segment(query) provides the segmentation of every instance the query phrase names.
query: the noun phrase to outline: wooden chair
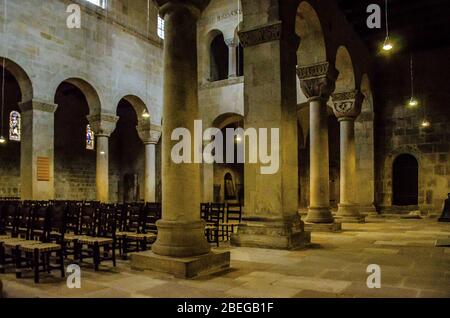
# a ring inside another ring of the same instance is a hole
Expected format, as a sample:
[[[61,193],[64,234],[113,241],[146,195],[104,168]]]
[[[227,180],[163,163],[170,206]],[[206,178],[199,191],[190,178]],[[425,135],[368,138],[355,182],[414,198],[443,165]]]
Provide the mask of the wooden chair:
[[[117,244],[116,229],[116,212],[113,206],[101,205],[94,213],[94,224],[88,231],[93,234],[79,237],[76,244],[79,246],[79,258],[82,259],[92,257],[94,265],[95,271],[99,271],[100,262],[111,260],[115,268],[116,264],[116,248]],[[103,253],[99,250],[103,247]],[[82,225],[86,222],[82,220]]]
[[[33,207],[31,232],[29,241],[17,243],[15,247],[16,275],[19,279],[22,275],[22,268],[29,267],[33,269],[34,273],[34,282],[39,284],[40,278],[40,272],[46,272],[50,273],[53,270],[59,270],[61,273],[61,277],[65,277],[64,260],[64,255],[62,246],[64,233],[64,216],[63,216],[64,210],[54,210],[51,206],[42,204],[42,202]],[[54,252],[56,255],[56,264],[51,264],[51,257]],[[51,236],[52,228],[60,235]],[[55,219],[52,221],[52,216]]]

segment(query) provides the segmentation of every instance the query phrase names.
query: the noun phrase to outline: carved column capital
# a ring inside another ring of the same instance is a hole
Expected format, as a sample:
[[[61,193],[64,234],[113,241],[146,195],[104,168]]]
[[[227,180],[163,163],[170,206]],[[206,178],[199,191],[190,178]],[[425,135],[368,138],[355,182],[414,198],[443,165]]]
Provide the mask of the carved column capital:
[[[187,8],[192,13],[194,17],[199,18],[202,12],[209,4],[210,0],[182,0],[184,1],[176,0],[154,0],[155,4],[159,7],[160,16],[164,17],[166,13],[171,12],[169,11],[174,11]]]
[[[356,91],[337,93],[332,95],[333,105],[333,110],[335,115],[340,121],[345,120],[355,120],[359,115],[361,113],[362,103],[364,99],[364,95],[357,90]]]
[[[137,129],[139,136],[145,145],[146,144],[157,144],[159,141],[161,137],[162,133],[162,129],[158,126],[140,122],[137,127]]]
[[[319,63],[307,66],[297,66],[297,74],[300,80],[301,88],[306,97],[311,99],[318,98],[328,100],[335,88],[335,83],[339,73],[331,63],[327,62]]]
[[[234,38],[224,39],[226,45],[229,47],[237,47],[239,43],[237,40],[237,39]]]
[[[101,136],[110,137],[111,133],[115,130],[117,122],[119,119],[119,117],[113,114],[109,113],[102,113],[93,115],[86,116],[90,124],[91,128],[94,132],[96,136]]]

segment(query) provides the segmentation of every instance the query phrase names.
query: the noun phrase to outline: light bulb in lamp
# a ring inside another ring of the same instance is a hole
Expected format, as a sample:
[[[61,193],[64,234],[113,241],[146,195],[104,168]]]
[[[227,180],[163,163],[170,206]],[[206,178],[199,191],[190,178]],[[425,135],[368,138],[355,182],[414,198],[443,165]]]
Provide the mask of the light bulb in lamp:
[[[427,120],[426,119],[422,121],[421,125],[423,128],[427,128],[431,126],[431,123]]]
[[[419,104],[418,100],[417,100],[413,97],[409,100],[408,105],[408,106],[413,107],[419,106],[417,105]]]
[[[391,51],[393,49],[393,45],[390,40],[387,36],[383,44],[383,47],[382,47],[384,51]]]
[[[6,138],[4,136],[0,136],[0,144],[6,144]]]
[[[146,111],[145,110],[142,114],[142,117],[146,119],[150,118],[150,114]]]
[[[239,143],[242,141],[242,137],[239,135],[237,135],[236,138],[236,142]]]

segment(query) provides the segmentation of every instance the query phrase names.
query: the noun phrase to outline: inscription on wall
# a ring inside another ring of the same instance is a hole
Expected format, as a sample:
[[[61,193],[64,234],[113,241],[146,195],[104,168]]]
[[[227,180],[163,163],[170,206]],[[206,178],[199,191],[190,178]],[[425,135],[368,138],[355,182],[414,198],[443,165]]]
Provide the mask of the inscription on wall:
[[[241,20],[242,20],[242,11],[239,9],[234,9],[236,10],[229,11],[221,14],[210,16],[203,18],[199,21],[199,26],[204,26],[214,24],[226,19],[235,18]]]

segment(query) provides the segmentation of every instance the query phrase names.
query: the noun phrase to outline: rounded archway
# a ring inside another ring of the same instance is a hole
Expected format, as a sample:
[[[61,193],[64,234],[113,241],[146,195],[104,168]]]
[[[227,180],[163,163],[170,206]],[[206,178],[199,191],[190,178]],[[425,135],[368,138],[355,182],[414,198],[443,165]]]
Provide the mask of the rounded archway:
[[[116,127],[110,138],[110,167],[109,171],[110,185],[110,199],[114,202],[126,202],[131,203],[143,200],[145,159],[144,146],[143,142],[139,136],[137,128],[139,121],[142,117],[143,112],[147,109],[144,103],[138,98],[134,96],[125,96],[118,104],[116,114],[119,118],[117,122]]]
[[[417,159],[413,156],[409,154],[401,154],[394,159],[392,170],[392,187],[393,199],[392,204],[398,206],[413,206],[418,205],[419,179],[419,165]]]
[[[339,73],[338,77],[336,81],[336,85],[335,92],[339,93],[344,92],[349,92],[355,90],[355,78],[353,64],[350,54],[345,46],[340,46],[336,53],[336,57],[335,66]]]
[[[213,197],[215,202],[240,202],[244,205],[244,163],[240,163],[238,159],[238,148],[245,137],[240,136],[234,138],[233,143],[234,158],[233,162],[227,162],[226,158],[228,141],[227,138],[227,130],[237,131],[235,130],[244,127],[244,116],[234,113],[227,113],[219,116],[213,121],[213,127],[220,129],[223,136],[223,145],[224,163],[213,163],[213,176],[214,181],[213,188]]]
[[[228,78],[229,60],[229,51],[228,47],[225,42],[224,37],[222,33],[217,31],[212,34],[212,40],[210,46],[210,76],[209,80],[213,82],[223,80]]]
[[[99,107],[98,97],[94,89],[85,80],[72,78],[61,83],[58,87],[55,94],[55,102],[58,106],[54,118],[54,149],[55,171],[55,199],[62,200],[96,200],[96,163],[95,138],[87,117],[92,111],[92,107]],[[92,105],[92,103],[98,103],[98,105]]]
[[[20,177],[22,129],[22,121],[20,103],[31,100],[33,93],[31,82],[28,76],[22,68],[12,61],[6,58],[0,58],[0,75],[1,87],[0,91],[1,111],[1,127],[0,135],[4,138],[5,142],[0,145],[0,197],[19,198],[21,193],[20,184],[21,182]]]
[[[307,1],[303,1],[299,6],[297,10],[295,30],[297,35],[301,38],[301,42],[297,51],[297,64],[300,66],[305,66],[326,61],[326,48],[324,35],[320,20],[316,11]]]

